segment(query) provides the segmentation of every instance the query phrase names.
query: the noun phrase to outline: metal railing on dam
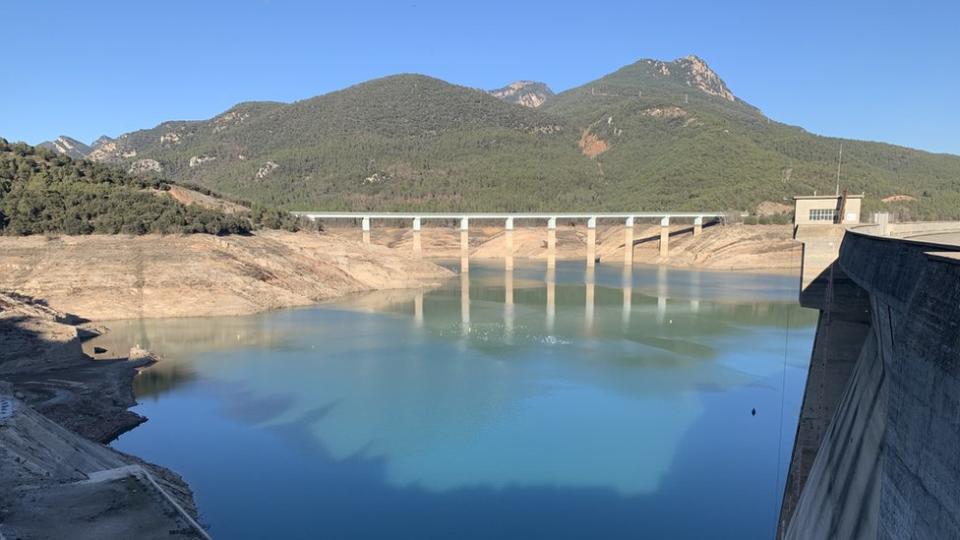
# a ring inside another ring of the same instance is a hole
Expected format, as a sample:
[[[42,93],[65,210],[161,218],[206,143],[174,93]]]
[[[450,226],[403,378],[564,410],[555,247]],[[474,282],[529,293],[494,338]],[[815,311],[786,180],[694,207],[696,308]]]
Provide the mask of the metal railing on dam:
[[[801,303],[821,311],[781,514],[779,538],[960,538],[960,357],[960,223],[915,223],[855,226],[844,230],[837,256],[816,276],[826,284],[801,292]],[[804,250],[821,248],[838,239],[834,234],[810,234],[806,234]],[[803,282],[813,284],[819,280],[806,277]]]
[[[669,252],[669,228],[672,220],[691,220],[693,227],[693,235],[700,235],[705,219],[722,221],[727,214],[720,212],[564,212],[513,213],[503,212],[480,213],[380,212],[346,212],[303,211],[291,213],[296,216],[312,220],[345,220],[360,221],[364,243],[370,243],[370,232],[373,220],[388,221],[410,221],[413,234],[413,251],[416,256],[422,256],[422,243],[421,239],[422,223],[427,220],[459,222],[461,254],[461,271],[469,272],[469,227],[471,221],[503,221],[507,254],[513,252],[513,232],[516,221],[546,222],[547,234],[547,268],[556,268],[556,236],[557,220],[585,220],[587,227],[587,241],[586,260],[588,267],[594,267],[596,260],[596,229],[599,220],[623,220],[625,227],[624,245],[631,249],[625,249],[624,264],[629,267],[633,263],[634,227],[637,220],[649,219],[660,220],[660,256],[666,256]],[[512,256],[508,255],[506,259],[507,268],[512,268]]]

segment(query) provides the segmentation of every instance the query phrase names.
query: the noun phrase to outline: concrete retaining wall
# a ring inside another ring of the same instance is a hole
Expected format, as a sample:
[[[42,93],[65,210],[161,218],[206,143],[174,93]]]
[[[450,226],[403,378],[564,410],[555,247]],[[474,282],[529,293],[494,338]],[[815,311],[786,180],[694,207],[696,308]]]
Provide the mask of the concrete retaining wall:
[[[849,279],[870,295],[870,329],[849,384],[824,437],[785,534],[789,538],[960,538],[960,258],[928,255],[934,248],[927,244],[848,232],[844,238],[837,265]],[[940,246],[939,251],[960,251],[957,247]]]

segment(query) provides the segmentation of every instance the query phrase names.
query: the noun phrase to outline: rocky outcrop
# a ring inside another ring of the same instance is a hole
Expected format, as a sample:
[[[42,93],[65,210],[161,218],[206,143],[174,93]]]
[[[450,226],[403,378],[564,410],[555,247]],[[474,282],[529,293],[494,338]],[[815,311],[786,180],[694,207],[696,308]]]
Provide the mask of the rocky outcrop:
[[[192,156],[189,161],[189,167],[192,168],[196,167],[208,162],[216,160],[218,158],[215,156],[200,155],[202,156]]]
[[[548,99],[554,95],[553,91],[543,82],[525,81],[517,81],[499,89],[488,91],[491,95],[505,101],[527,107],[533,108],[537,108],[543,105]]]
[[[264,165],[259,168],[255,176],[256,180],[262,180],[266,178],[270,175],[281,166],[273,161],[267,161]]]
[[[736,101],[736,97],[727,87],[723,80],[700,58],[694,55],[690,55],[686,57],[675,61],[684,71],[687,85],[698,89],[708,94],[722,98],[728,101]]]
[[[136,174],[146,172],[155,172],[160,173],[163,169],[161,165],[157,160],[151,159],[141,159],[133,162],[128,169],[128,173]]]
[[[74,159],[83,159],[92,151],[91,147],[77,140],[67,136],[62,135],[53,141],[42,142],[36,146],[49,149],[59,154],[67,156]]]

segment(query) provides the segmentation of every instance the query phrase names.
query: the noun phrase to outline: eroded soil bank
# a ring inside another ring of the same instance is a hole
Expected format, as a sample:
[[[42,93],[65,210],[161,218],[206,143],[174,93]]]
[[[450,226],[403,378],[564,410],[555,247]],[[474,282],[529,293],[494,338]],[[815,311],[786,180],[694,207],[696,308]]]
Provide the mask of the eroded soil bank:
[[[51,309],[44,302],[0,291],[0,411],[0,538],[171,538],[206,538],[206,534],[197,523],[197,512],[191,490],[177,473],[110,449],[104,443],[147,420],[127,409],[135,404],[131,383],[139,370],[157,360],[143,350],[131,350],[126,358],[110,361],[96,361],[82,353],[81,341],[97,332],[83,326],[83,319]]]
[[[434,264],[382,246],[370,246],[328,234],[264,231],[255,235],[219,237],[207,235],[169,236],[135,236],[109,235],[45,237],[0,237],[0,289],[44,299],[51,307],[92,320],[167,317],[241,315],[278,308],[308,305],[346,294],[372,290],[423,287],[437,284],[453,273]]]

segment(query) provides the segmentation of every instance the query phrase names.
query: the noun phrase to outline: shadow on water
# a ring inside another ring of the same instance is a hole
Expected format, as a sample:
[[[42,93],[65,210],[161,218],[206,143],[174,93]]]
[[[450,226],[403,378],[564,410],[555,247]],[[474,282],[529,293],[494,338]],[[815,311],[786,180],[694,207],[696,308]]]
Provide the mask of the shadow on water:
[[[337,461],[313,435],[313,425],[331,412],[333,405],[308,412],[298,419],[272,428],[298,455],[297,467],[280,469],[280,475],[256,474],[256,487],[237,485],[231,489],[249,492],[248,504],[257,500],[253,492],[265,492],[272,499],[270,519],[217,523],[211,532],[225,538],[264,538],[269,536],[288,538],[462,538],[657,538],[690,539],[717,538],[770,538],[774,531],[777,492],[775,463],[762,457],[776,452],[775,414],[750,415],[749,410],[725,408],[720,399],[707,397],[704,412],[687,431],[658,490],[650,494],[628,495],[604,488],[541,485],[496,487],[467,487],[435,492],[416,485],[398,486],[388,479],[388,458],[364,456],[364,451]],[[705,453],[704,448],[716,447],[716,437],[734,438],[739,442],[723,451]],[[303,488],[301,477],[313,478],[315,483]],[[756,482],[766,483],[770,489],[754,489]],[[766,467],[758,469],[752,462],[760,458]],[[255,514],[255,504],[244,510]],[[757,390],[743,389],[746,394]]]

